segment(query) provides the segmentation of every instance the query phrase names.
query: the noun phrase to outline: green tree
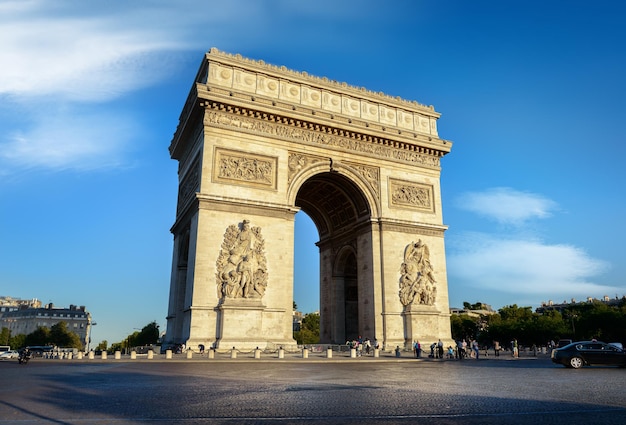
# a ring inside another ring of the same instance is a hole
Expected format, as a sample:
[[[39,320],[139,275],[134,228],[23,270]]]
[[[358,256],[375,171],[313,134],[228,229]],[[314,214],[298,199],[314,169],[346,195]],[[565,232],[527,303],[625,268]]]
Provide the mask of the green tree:
[[[67,348],[72,348],[83,349],[83,343],[78,335],[74,332],[68,331],[66,322],[62,321],[50,327],[50,340],[52,344],[58,347]]]
[[[132,336],[131,340],[132,344],[131,347],[138,346],[146,346],[158,343],[159,333],[159,325],[154,321],[147,325],[142,328],[141,332],[136,333]]]
[[[51,344],[50,329],[43,327],[38,327],[36,330],[26,336],[24,342],[26,346],[32,346],[47,345]]]
[[[26,341],[26,335],[22,334],[17,334],[19,335],[11,336],[8,346],[9,345],[14,349],[19,349],[23,348],[27,346]]]
[[[294,332],[294,337],[298,344],[314,344],[319,343],[320,339],[320,315],[317,313],[309,313],[303,317],[300,331]]]
[[[458,340],[464,339],[469,340],[476,338],[478,329],[478,325],[479,317],[472,317],[466,314],[461,314],[459,315],[453,315],[450,317],[451,323],[451,330],[453,339]]]
[[[10,340],[10,332],[8,328],[5,327],[4,326],[0,332],[0,345],[11,345],[9,344]]]

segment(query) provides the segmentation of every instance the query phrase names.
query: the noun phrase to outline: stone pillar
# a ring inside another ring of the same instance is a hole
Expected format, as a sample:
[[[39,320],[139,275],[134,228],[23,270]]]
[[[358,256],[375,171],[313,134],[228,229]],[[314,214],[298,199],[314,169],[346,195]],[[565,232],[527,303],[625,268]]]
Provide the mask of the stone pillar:
[[[305,347],[302,351],[302,358],[307,359],[308,359],[309,355],[309,350],[306,348]]]
[[[261,357],[261,350],[257,347],[254,351],[254,358],[256,359],[260,359]]]
[[[357,352],[356,348],[351,348],[350,351],[350,358],[355,358],[357,357],[356,352]]]
[[[283,359],[284,357],[284,350],[281,346],[278,351],[278,357],[279,359]]]
[[[168,349],[167,351],[166,349],[166,359],[172,359],[172,350]]]
[[[192,359],[193,357],[193,351],[191,350],[187,350],[186,357],[188,359]]]
[[[106,360],[107,358],[107,353],[106,351],[102,351],[102,352],[101,356],[102,360]]]
[[[230,358],[232,359],[236,359],[237,357],[237,352],[235,347],[233,347],[231,351],[231,353]]]
[[[83,359],[83,352],[78,352],[77,355],[77,359],[79,359],[79,360]]]
[[[92,351],[91,350],[88,354],[88,359],[93,360],[95,357],[95,353]]]
[[[121,359],[121,351],[117,350],[119,351],[115,351],[114,356],[115,359],[117,360]]]
[[[208,354],[208,358],[210,359],[214,359],[215,357],[215,351],[212,347],[210,350],[209,348]]]
[[[328,347],[327,350],[326,357],[328,358],[332,358],[333,354],[333,352],[331,347]]]
[[[147,356],[148,359],[151,360],[154,358],[154,352],[152,349],[148,351]]]
[[[374,356],[375,358],[379,358],[380,355],[379,351],[381,351],[377,348],[375,348],[374,351]]]
[[[131,350],[130,356],[131,360],[136,360],[137,357],[137,353],[134,349],[132,352]]]

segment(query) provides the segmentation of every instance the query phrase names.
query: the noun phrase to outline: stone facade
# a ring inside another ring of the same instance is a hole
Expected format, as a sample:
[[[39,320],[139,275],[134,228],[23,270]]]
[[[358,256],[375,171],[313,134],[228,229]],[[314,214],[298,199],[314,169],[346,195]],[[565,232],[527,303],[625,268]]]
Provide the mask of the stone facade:
[[[406,346],[413,340],[450,340],[449,310],[440,188],[440,159],[451,150],[451,143],[438,137],[436,122],[440,115],[431,107],[393,97],[211,49],[205,56],[180,117],[180,122],[170,146],[171,157],[178,161],[179,189],[176,221],[173,226],[174,248],[166,342],[221,348],[259,348],[295,345],[292,333],[294,215],[301,209],[311,217],[319,231],[321,342],[340,343],[360,335],[380,341],[385,347]]]

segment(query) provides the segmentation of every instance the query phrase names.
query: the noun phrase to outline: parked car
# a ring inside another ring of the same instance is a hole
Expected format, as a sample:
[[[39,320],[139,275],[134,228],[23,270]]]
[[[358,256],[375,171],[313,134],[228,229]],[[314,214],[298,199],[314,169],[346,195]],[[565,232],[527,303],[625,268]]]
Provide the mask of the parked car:
[[[9,350],[1,353],[0,354],[0,360],[18,358],[19,354],[19,352],[15,350]]]
[[[553,350],[551,354],[551,358],[554,363],[561,364],[567,367],[578,369],[586,365],[613,365],[622,367],[626,367],[626,352],[614,345],[596,341],[581,341],[579,342],[574,342],[563,347]]]

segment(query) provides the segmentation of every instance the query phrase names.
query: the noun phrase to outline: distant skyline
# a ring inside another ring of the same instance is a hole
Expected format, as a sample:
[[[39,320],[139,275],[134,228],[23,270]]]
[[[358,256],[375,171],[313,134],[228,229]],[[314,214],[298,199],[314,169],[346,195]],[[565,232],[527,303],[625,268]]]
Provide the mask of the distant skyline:
[[[168,147],[204,53],[212,48],[432,106],[442,115],[437,124],[440,137],[453,143],[452,151],[442,159],[442,196],[450,308],[481,301],[497,309],[509,305],[538,307],[542,302],[626,295],[624,250],[626,205],[626,142],[622,125],[626,111],[626,56],[624,52],[626,3],[613,1],[581,2],[425,1],[307,1],[269,0],[249,1],[147,0],[142,2],[11,0],[0,2],[0,260],[0,295],[51,302],[57,306],[84,305],[98,324],[92,332],[93,343],[118,341],[154,320],[165,330],[174,239],[168,229],[174,224],[177,195],[177,162],[169,158]],[[302,312],[319,310],[318,233],[308,217],[301,213],[296,215],[295,301]]]

